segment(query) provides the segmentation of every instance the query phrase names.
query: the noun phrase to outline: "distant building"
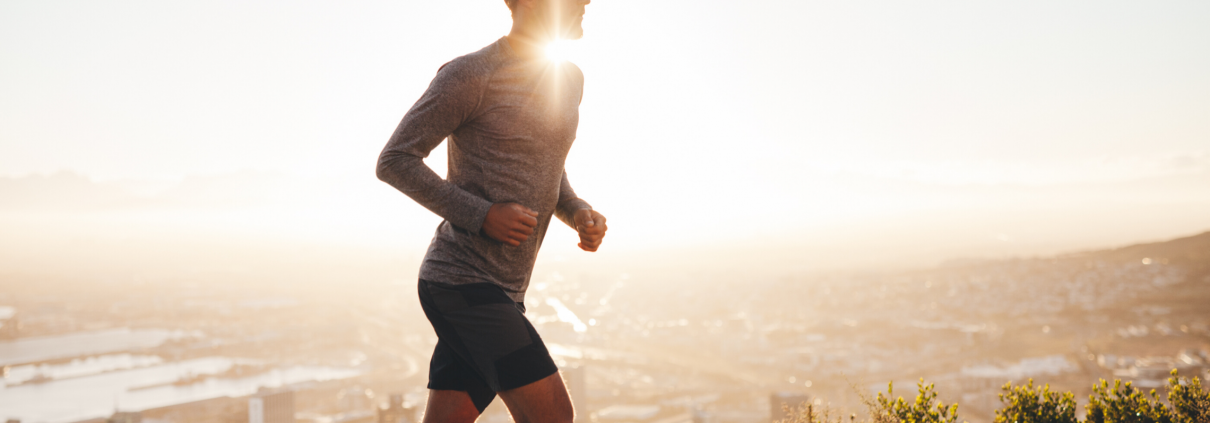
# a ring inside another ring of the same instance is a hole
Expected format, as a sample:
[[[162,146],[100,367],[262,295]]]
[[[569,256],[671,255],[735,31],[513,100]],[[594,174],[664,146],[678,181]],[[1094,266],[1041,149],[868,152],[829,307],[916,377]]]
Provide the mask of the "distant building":
[[[583,365],[562,369],[562,376],[572,401],[575,412],[575,422],[579,423],[588,422],[590,411],[588,407],[587,382],[586,379],[587,369]]]
[[[379,408],[377,411],[377,423],[414,423],[415,413],[415,409],[403,406],[404,400],[402,394],[391,394],[386,408]]]
[[[373,395],[371,390],[363,388],[359,386],[355,386],[343,389],[337,394],[337,400],[342,411],[358,411],[371,410],[373,407]]]
[[[112,416],[106,419],[106,423],[142,423],[142,414],[139,412],[124,412],[116,411]]]
[[[143,423],[201,422],[246,422],[248,418],[248,398],[236,398],[224,396],[215,398],[145,409],[140,411],[143,417]]]
[[[784,419],[790,415],[785,410],[787,407],[792,410],[810,401],[810,397],[805,394],[797,392],[777,392],[770,395],[770,418],[775,421]]]
[[[267,392],[263,391],[254,396],[249,399],[249,423],[294,423],[294,393],[290,391]]]

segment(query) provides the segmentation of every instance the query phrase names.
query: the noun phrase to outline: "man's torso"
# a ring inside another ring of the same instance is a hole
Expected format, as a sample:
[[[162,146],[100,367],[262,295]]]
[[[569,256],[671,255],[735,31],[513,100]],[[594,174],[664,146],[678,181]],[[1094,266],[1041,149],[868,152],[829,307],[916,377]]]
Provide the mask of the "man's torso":
[[[578,123],[578,107],[582,94],[583,76],[573,64],[520,58],[504,38],[479,51],[447,63],[462,72],[476,72],[481,88],[475,109],[448,139],[448,180],[463,189],[492,203],[516,202],[539,212],[538,223],[533,235],[519,246],[513,247],[444,222],[438,227],[421,268],[420,278],[452,284],[491,282],[500,286],[516,301],[522,302],[536,256],[557,204],[566,156],[574,140]]]

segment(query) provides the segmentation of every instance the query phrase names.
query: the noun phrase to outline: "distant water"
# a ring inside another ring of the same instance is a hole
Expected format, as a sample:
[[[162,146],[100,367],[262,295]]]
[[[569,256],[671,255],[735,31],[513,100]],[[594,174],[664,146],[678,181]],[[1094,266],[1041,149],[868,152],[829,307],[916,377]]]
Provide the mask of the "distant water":
[[[154,347],[162,344],[169,340],[201,335],[196,333],[158,329],[138,329],[120,328],[106,330],[83,332],[65,335],[25,338],[12,341],[0,342],[0,366],[107,353]]]
[[[75,359],[67,363],[57,364],[24,365],[10,366],[7,373],[0,381],[0,389],[9,386],[38,380],[38,378],[62,379],[85,376],[119,370],[125,370],[163,364],[163,360],[159,356],[148,355],[115,354],[111,355],[94,356],[81,359]]]
[[[216,375],[231,369],[240,360],[222,357],[209,357],[53,381],[37,384],[24,384],[0,389],[0,418],[16,418],[29,423],[61,423],[108,416],[114,411],[115,405],[122,410],[140,410],[226,396],[241,396],[255,393],[259,387],[275,387],[302,382],[341,379],[360,375],[359,369],[312,366],[297,366],[270,370],[258,375],[233,379],[209,378],[194,384],[178,386],[171,382],[201,375]]]
[[[1019,363],[1004,367],[999,367],[987,364],[971,366],[964,366],[961,370],[962,375],[967,376],[1008,380],[1018,380],[1028,377],[1033,377],[1045,375],[1053,375],[1080,370],[1078,366],[1070,361],[1063,355],[1051,355],[1049,356],[1022,359]]]

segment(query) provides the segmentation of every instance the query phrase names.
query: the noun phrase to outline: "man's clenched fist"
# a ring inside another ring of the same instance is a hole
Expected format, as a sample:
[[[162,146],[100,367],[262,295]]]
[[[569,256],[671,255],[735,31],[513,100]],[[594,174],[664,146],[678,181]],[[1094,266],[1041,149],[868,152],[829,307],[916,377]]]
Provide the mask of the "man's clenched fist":
[[[574,215],[575,226],[580,238],[580,243],[577,244],[582,250],[595,253],[600,245],[607,230],[606,219],[602,214],[590,209],[580,209]]]
[[[498,203],[492,205],[482,226],[483,233],[491,238],[512,246],[518,246],[532,234],[538,223],[537,219],[538,213],[535,211],[517,203]]]

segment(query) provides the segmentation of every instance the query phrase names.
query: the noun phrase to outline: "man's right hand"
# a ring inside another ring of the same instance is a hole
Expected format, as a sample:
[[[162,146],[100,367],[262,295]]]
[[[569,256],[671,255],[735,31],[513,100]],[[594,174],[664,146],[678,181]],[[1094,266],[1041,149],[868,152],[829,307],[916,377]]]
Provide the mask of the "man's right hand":
[[[499,203],[491,205],[481,229],[488,237],[512,246],[518,246],[532,235],[538,223],[537,219],[538,213],[535,211],[517,203]]]

